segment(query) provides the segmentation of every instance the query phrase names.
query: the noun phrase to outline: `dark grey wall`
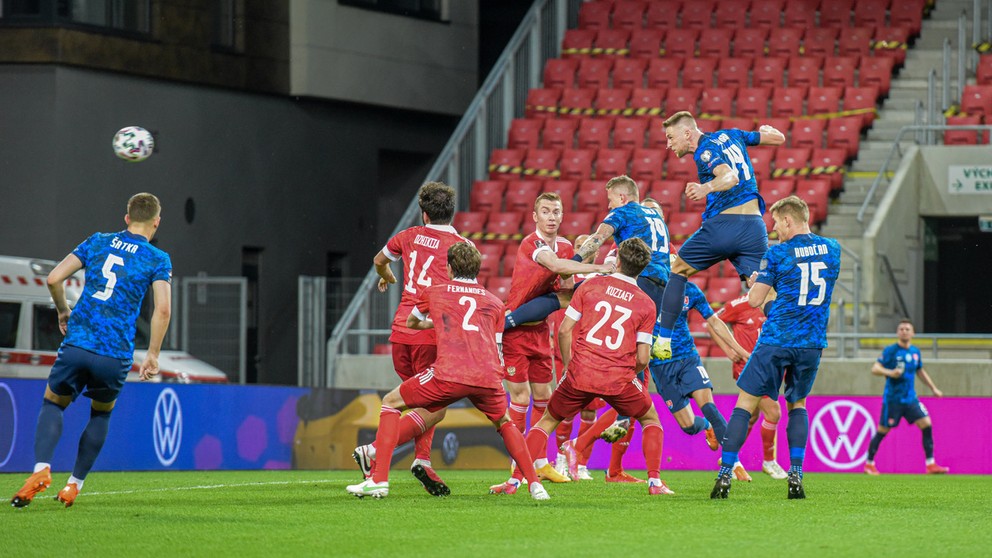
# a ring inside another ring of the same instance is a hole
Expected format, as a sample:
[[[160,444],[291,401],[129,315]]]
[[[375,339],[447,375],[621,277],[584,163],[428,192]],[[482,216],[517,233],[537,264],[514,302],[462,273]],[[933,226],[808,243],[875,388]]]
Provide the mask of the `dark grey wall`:
[[[436,155],[456,125],[456,118],[354,105],[268,96],[56,66],[0,65],[0,254],[60,259],[92,231],[122,229],[126,198],[140,190],[157,194],[163,203],[163,218],[157,244],[172,255],[175,275],[240,275],[242,246],[262,247],[260,342],[261,350],[260,383],[295,383],[296,373],[296,317],[297,275],[324,275],[327,251],[350,254],[352,269],[363,275],[395,224],[378,222],[378,197],[409,203],[413,192],[401,195],[378,183],[380,151],[398,151]],[[139,125],[156,133],[158,152],[143,163],[132,164],[116,159],[109,144],[115,131],[125,125]],[[197,212],[191,225],[183,219],[185,199],[193,198]]]

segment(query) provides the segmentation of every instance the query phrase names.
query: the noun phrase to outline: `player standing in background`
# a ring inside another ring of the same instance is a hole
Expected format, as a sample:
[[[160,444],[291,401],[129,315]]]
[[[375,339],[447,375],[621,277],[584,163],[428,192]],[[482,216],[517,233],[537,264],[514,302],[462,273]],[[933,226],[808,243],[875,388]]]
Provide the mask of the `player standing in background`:
[[[11,500],[13,507],[25,507],[51,484],[51,460],[62,432],[64,409],[81,394],[91,398],[90,419],[81,436],[72,476],[55,498],[67,507],[72,506],[107,438],[110,416],[133,362],[135,325],[143,299],[150,286],[153,294],[154,305],[148,350],[139,370],[140,379],[147,380],[159,373],[158,358],[171,316],[171,285],[172,265],[169,255],[150,244],[160,224],[161,205],[156,196],[140,192],[129,199],[125,216],[126,230],[115,233],[94,233],[62,260],[48,275],[47,284],[58,313],[59,327],[65,337],[49,376],[36,428],[34,450],[36,461],[34,472]],[[83,267],[86,273],[84,291],[71,311],[65,296],[64,281]]]
[[[651,331],[656,317],[649,298],[638,288],[634,279],[651,260],[651,251],[641,239],[633,238],[619,244],[617,271],[613,275],[589,278],[573,296],[559,332],[559,342],[566,373],[554,393],[543,417],[530,431],[526,440],[533,456],[540,448],[546,448],[549,434],[564,418],[573,416],[597,397],[601,397],[619,412],[636,418],[642,424],[644,456],[649,475],[648,490],[650,495],[674,494],[659,477],[664,432],[647,390],[634,376],[647,365],[651,340]],[[570,470],[575,477],[577,466],[573,452],[569,458]]]
[[[612,273],[613,265],[586,264],[571,260],[574,253],[571,243],[557,234],[563,217],[561,200],[558,194],[547,192],[539,195],[534,202],[533,220],[536,224],[536,230],[524,238],[518,250],[506,306],[511,311],[527,301],[544,294],[555,293],[567,300],[571,297],[572,275],[579,273]],[[553,389],[552,358],[549,343],[549,324],[542,318],[537,322],[522,324],[506,332],[503,345],[506,368],[507,389],[510,396],[510,418],[522,433],[526,428],[526,414],[533,394],[534,420],[543,414]],[[543,454],[534,457],[538,460],[538,472],[542,477],[555,482],[568,482],[569,478],[559,475]]]
[[[417,330],[407,327],[406,322],[416,299],[425,289],[435,283],[447,281],[446,262],[448,249],[454,244],[467,241],[450,225],[455,209],[455,192],[451,187],[439,182],[428,182],[421,187],[418,197],[423,225],[409,228],[393,236],[381,251],[374,256],[373,264],[379,276],[378,289],[381,293],[397,281],[390,267],[391,262],[402,259],[406,276],[400,303],[393,320],[390,338],[394,369],[403,382],[425,370],[436,360],[436,342],[434,329]],[[415,458],[411,465],[411,471],[431,494],[444,496],[449,490],[432,468],[431,455],[434,428],[427,426],[418,413],[407,413],[400,428],[415,431]],[[375,452],[373,444],[356,448],[353,456],[367,478],[374,466]],[[445,412],[442,408],[441,415],[435,422],[439,422]]]
[[[910,320],[904,318],[897,326],[897,343],[887,346],[872,367],[872,374],[886,377],[883,400],[878,429],[870,444],[868,455],[864,470],[868,475],[880,475],[873,461],[880,444],[890,429],[898,426],[904,417],[908,423],[914,424],[921,430],[923,447],[926,459],[926,474],[946,474],[950,470],[937,464],[934,458],[932,427],[931,419],[925,406],[919,401],[915,388],[915,376],[919,376],[937,398],[943,397],[943,393],[938,389],[923,367],[923,363],[919,349],[911,343],[915,333],[914,326]]]
[[[796,196],[789,196],[773,204],[771,211],[780,243],[769,249],[750,281],[749,305],[763,308],[768,317],[756,346],[738,380],[739,396],[724,439],[721,468],[710,498],[726,498],[729,493],[731,468],[746,437],[749,421],[762,396],[777,398],[784,379],[789,418],[787,429],[791,465],[788,477],[788,499],[805,498],[802,468],[808,436],[809,422],[805,402],[815,380],[822,350],[826,345],[826,335],[832,291],[840,270],[840,245],[836,240],[812,234],[808,226],[809,210],[805,202]],[[773,302],[766,301],[772,288],[778,295]]]
[[[757,131],[747,132],[734,129],[705,134],[699,130],[691,113],[681,110],[664,121],[668,147],[680,158],[692,152],[700,181],[687,183],[685,194],[691,200],[706,200],[702,226],[683,245],[672,268],[672,276],[663,296],[660,326],[652,351],[653,357],[664,360],[671,357],[671,335],[682,306],[687,278],[725,259],[730,260],[741,277],[746,278],[758,269],[758,264],[768,247],[766,226],[761,218],[766,206],[759,192],[746,146],[763,145],[782,145],[786,137],[773,127],[764,124]]]
[[[532,497],[538,501],[550,498],[538,480],[523,437],[511,422],[507,412],[506,395],[502,387],[503,367],[500,345],[503,331],[504,305],[497,297],[480,286],[476,280],[481,264],[481,255],[471,243],[456,243],[447,250],[446,270],[450,280],[424,288],[404,325],[413,329],[436,328],[437,358],[432,365],[403,383],[384,397],[376,436],[377,460],[371,477],[359,484],[347,486],[346,491],[357,496],[385,497],[389,491],[388,477],[391,458],[399,435],[401,410],[411,408],[431,427],[439,420],[441,410],[464,397],[491,420],[503,438],[509,453],[522,466]]]
[[[762,311],[749,305],[747,294],[730,302],[717,311],[717,316],[726,324],[731,327],[735,340],[747,351],[753,351],[763,324],[766,318]],[[762,396],[758,408],[764,416],[760,430],[763,449],[762,471],[777,480],[784,480],[788,476],[776,460],[777,429],[781,416],[781,409],[777,399]],[[746,363],[746,360],[733,362],[733,379],[737,380]],[[729,347],[725,346],[719,337],[713,336],[714,341],[725,353],[729,354]],[[760,416],[756,412],[751,418],[748,429],[748,436]]]

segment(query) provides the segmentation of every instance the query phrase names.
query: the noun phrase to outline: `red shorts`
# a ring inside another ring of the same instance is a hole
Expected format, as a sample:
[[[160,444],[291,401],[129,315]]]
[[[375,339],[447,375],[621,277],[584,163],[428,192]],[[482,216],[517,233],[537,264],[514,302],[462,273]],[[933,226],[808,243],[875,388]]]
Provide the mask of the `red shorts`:
[[[566,376],[553,392],[547,408],[548,412],[558,421],[573,417],[598,397],[601,397],[621,415],[637,418],[646,414],[652,406],[651,398],[646,388],[635,378],[624,387],[620,394],[612,395],[603,395],[581,391],[571,387],[570,376]]]
[[[406,380],[427,369],[436,361],[437,347],[432,344],[410,344],[392,343],[392,356],[394,369],[402,380]]]
[[[590,411],[596,411],[605,407],[606,403],[601,397],[597,397],[582,409],[583,412]]]
[[[433,368],[429,368],[404,382],[398,388],[405,404],[411,408],[423,408],[433,413],[438,411],[463,398],[468,398],[473,405],[493,422],[497,422],[505,416],[507,411],[507,398],[502,386],[487,388],[451,382],[435,378]]]
[[[514,328],[504,333],[503,340],[503,351],[506,370],[506,381],[514,383],[549,383],[553,380],[552,367],[552,359],[550,350],[549,331],[546,325],[540,326],[527,326]]]

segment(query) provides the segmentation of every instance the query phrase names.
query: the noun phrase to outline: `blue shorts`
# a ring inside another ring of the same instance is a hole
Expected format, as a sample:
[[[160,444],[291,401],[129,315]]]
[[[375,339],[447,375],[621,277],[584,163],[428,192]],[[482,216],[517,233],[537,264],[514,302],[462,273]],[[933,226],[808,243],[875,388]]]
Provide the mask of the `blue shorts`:
[[[678,254],[681,259],[698,271],[702,271],[724,260],[730,260],[739,274],[746,277],[758,269],[761,261],[768,249],[768,238],[766,226],[761,216],[753,215],[720,214],[705,220],[700,228],[690,236],[679,250]]]
[[[738,387],[746,393],[756,396],[767,396],[776,401],[784,379],[786,400],[790,403],[794,403],[807,397],[811,390],[818,370],[822,349],[804,348],[787,348],[768,345],[763,345],[759,343],[751,354],[750,358],[741,373],[737,381]]]
[[[650,366],[651,374],[657,390],[664,400],[670,411],[674,413],[686,407],[689,403],[693,392],[703,389],[713,389],[710,379],[697,354],[693,357],[671,361],[666,361],[661,364]]]
[[[648,295],[655,304],[656,310],[656,315],[660,315],[663,295],[667,283],[659,279],[641,276],[637,276],[636,280],[637,286]]]
[[[64,345],[59,349],[57,358],[51,370],[48,381],[49,388],[58,396],[71,396],[73,401],[81,394],[99,402],[108,403],[115,401],[124,385],[128,373],[132,366],[132,359],[120,359],[99,355],[74,346]]]
[[[898,426],[901,420],[905,418],[908,424],[913,424],[918,420],[929,416],[925,406],[917,399],[908,403],[903,403],[896,401],[888,401],[883,398],[883,402],[882,409],[879,421],[879,426],[891,428]]]

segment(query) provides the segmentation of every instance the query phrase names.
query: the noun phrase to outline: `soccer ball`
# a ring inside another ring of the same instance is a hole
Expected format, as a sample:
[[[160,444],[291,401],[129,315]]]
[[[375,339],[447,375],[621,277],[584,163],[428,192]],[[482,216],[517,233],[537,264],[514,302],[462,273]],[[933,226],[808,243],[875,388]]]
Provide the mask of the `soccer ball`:
[[[154,138],[148,131],[143,128],[135,126],[129,126],[119,130],[114,136],[112,144],[115,154],[120,158],[129,162],[140,162],[146,159],[153,153],[154,147]]]

